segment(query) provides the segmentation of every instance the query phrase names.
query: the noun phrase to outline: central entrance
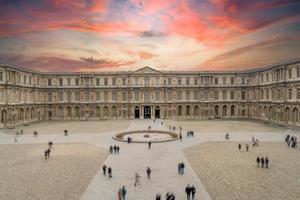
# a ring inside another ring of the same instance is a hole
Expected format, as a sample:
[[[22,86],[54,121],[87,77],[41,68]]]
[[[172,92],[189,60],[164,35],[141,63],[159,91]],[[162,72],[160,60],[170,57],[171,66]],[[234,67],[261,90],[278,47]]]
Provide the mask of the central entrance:
[[[135,119],[139,119],[140,117],[140,112],[139,107],[135,107]]]
[[[150,106],[145,106],[144,109],[144,119],[150,119],[151,117],[151,110]]]

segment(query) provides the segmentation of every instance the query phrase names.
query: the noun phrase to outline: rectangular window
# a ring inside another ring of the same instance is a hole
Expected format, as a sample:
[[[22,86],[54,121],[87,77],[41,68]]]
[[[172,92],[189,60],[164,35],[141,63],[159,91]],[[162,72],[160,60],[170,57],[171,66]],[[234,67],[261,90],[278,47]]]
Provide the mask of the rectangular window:
[[[122,80],[122,85],[125,86],[126,86],[126,79],[124,77]]]
[[[99,101],[100,101],[100,92],[97,92],[96,95],[96,100]]]
[[[75,101],[80,101],[80,94],[81,93],[77,92],[75,94]]]
[[[155,100],[158,101],[160,100],[160,92],[158,91],[156,92],[155,93]]]
[[[182,82],[181,78],[178,78],[178,85],[181,85],[182,83]]]
[[[112,85],[115,86],[116,86],[116,78],[112,78]]]
[[[234,79],[235,78],[231,77],[231,85],[234,85]]]
[[[226,77],[223,77],[223,83],[221,84],[226,85]]]
[[[217,100],[219,99],[218,91],[214,91],[214,99]]]
[[[139,101],[139,92],[137,91],[136,90],[134,94],[135,98],[135,101]]]
[[[198,82],[196,78],[194,78],[194,85],[198,85]]]
[[[300,67],[298,67],[297,70],[297,78],[299,78],[300,76]]]
[[[51,79],[48,79],[48,86],[51,86],[52,84],[52,83]],[[25,78],[25,82],[26,84],[26,80]]]
[[[3,81],[3,72],[0,72],[0,81]]]
[[[59,92],[59,101],[63,101],[63,92]]]
[[[215,77],[214,82],[215,85],[218,85],[218,79],[219,81],[218,77]]]
[[[300,99],[300,88],[297,88],[297,99]]]
[[[289,89],[288,95],[288,99],[292,99],[292,89]]]
[[[79,86],[79,81],[78,77],[75,81],[75,85],[78,86]]]
[[[124,91],[122,94],[122,101],[126,101],[126,93]]]
[[[171,80],[173,79],[169,78],[168,79],[168,85],[171,85],[172,80],[171,82]]]
[[[241,95],[241,99],[244,100],[245,100],[245,96],[246,96],[244,91],[242,91]]]
[[[72,93],[71,92],[67,92],[67,101],[70,102],[71,102],[72,97]]]
[[[104,101],[108,101],[108,92],[106,90],[104,93]]]
[[[59,79],[59,86],[63,86],[63,79]]]
[[[117,101],[117,92],[113,91],[115,92],[112,92],[112,99],[113,101]]]
[[[90,101],[90,92],[86,91],[85,94],[85,100],[86,102]]]
[[[292,77],[292,70],[290,70],[292,69],[288,70],[288,76],[290,80]]]
[[[100,86],[100,79],[98,77],[96,80],[96,86]]]
[[[190,85],[190,80],[188,76],[186,79],[186,85]]]
[[[104,78],[104,86],[108,86],[108,79],[106,78]]]
[[[234,92],[230,92],[231,101],[232,100],[234,100],[235,96]]]
[[[223,100],[226,100],[226,96],[227,92],[225,90],[224,92],[223,90],[222,95]]]
[[[67,85],[70,86],[71,84],[71,79],[69,77],[67,80]]]
[[[190,91],[186,91],[186,100],[190,100]]]

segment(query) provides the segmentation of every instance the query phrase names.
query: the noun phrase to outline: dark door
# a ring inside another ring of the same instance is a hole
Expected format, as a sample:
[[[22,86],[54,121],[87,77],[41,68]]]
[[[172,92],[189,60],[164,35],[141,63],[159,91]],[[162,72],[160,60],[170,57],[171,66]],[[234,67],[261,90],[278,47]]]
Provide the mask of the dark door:
[[[144,119],[147,119],[151,118],[151,110],[150,106],[145,106],[144,109]]]
[[[155,110],[155,118],[160,118],[160,110],[161,109],[157,108]]]
[[[140,117],[140,113],[139,108],[136,108],[135,111],[135,119],[139,119]]]

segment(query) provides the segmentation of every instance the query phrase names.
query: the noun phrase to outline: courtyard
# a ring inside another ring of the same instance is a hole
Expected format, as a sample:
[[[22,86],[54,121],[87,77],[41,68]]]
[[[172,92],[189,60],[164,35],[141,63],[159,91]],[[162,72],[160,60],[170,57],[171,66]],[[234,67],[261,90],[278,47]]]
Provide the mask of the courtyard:
[[[36,123],[8,130],[1,130],[0,137],[0,199],[22,199],[26,200],[45,199],[112,200],[117,198],[117,193],[120,187],[125,186],[127,190],[126,199],[135,200],[154,200],[157,193],[161,193],[163,197],[168,192],[173,192],[177,199],[186,199],[185,188],[187,184],[194,185],[197,191],[195,199],[216,200],[220,199],[225,200],[240,199],[244,200],[259,199],[286,199],[291,200],[300,198],[300,176],[299,172],[300,155],[299,148],[295,149],[289,148],[283,141],[287,134],[293,135],[299,138],[299,130],[286,128],[254,121],[212,120],[184,120],[180,121],[170,120],[154,120],[143,120],[72,121],[50,121]],[[113,136],[121,132],[140,130],[147,130],[150,125],[152,130],[169,131],[170,126],[176,126],[175,133],[179,134],[179,127],[182,127],[183,141],[178,140],[161,143],[153,143],[151,149],[148,149],[148,144],[136,143],[128,144],[124,142],[114,140]],[[267,155],[270,160],[270,169],[257,168],[255,161],[256,157]],[[110,179],[102,174],[102,164],[112,167],[113,177]],[[54,143],[50,159],[44,160],[44,151],[48,146],[49,140]],[[251,144],[251,137],[259,139],[259,147],[250,147],[249,152],[245,152],[245,143]],[[185,163],[185,174],[181,177],[177,172],[177,166],[180,161]],[[120,145],[120,154],[109,154],[108,150],[111,145]],[[137,171],[141,176],[141,186],[134,187],[134,175]],[[147,180],[146,169],[149,165],[152,171],[151,180]],[[194,137],[186,137],[186,132],[190,130],[195,132]],[[25,134],[16,137],[14,133],[22,129]],[[225,133],[230,133],[230,140],[225,140]],[[69,135],[64,137],[63,130],[69,130]],[[38,136],[33,138],[33,131],[38,131]],[[238,150],[238,143],[242,144],[242,151]]]

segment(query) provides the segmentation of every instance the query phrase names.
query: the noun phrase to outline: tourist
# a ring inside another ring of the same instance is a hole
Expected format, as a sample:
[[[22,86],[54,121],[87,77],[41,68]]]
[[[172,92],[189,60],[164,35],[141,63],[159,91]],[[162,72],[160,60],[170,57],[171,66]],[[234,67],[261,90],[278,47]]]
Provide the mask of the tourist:
[[[263,157],[261,157],[261,167],[264,168],[265,161]]]
[[[113,148],[115,155],[117,151],[117,146],[115,144]]]
[[[249,149],[249,145],[247,144],[246,144],[246,149],[247,153]]]
[[[135,173],[135,181],[134,186],[136,187],[138,184],[140,187],[140,175],[137,173]]]
[[[161,194],[159,192],[156,196],[155,200],[161,200]]]
[[[114,153],[113,152],[113,146],[111,145],[109,149],[110,154]]]
[[[33,133],[35,138],[36,137],[38,136],[38,132],[34,131]]]
[[[148,149],[151,149],[151,141],[149,141],[148,144]]]
[[[193,184],[191,188],[192,200],[194,200],[196,192],[196,189],[194,185]]]
[[[51,158],[50,157],[50,154],[51,150],[49,148],[47,151],[47,159]]]
[[[45,150],[44,154],[45,158],[46,161],[48,157],[48,150]]]
[[[239,144],[238,147],[239,150],[241,150],[241,144]]]
[[[123,189],[119,188],[118,193],[118,200],[122,200],[122,190]]]
[[[123,186],[122,189],[122,200],[125,200],[126,194],[127,192],[125,186]]]
[[[187,200],[190,200],[191,189],[189,183],[185,189],[186,194],[187,196]]]
[[[68,130],[64,130],[64,136],[68,136]]]
[[[229,140],[229,135],[230,134],[226,133],[225,138],[227,140]]]
[[[151,180],[151,171],[150,166],[149,168],[148,166],[146,171],[148,180]]]
[[[184,170],[185,166],[183,162],[181,162],[181,165],[180,170],[181,168],[180,174],[183,175],[184,174]]]
[[[130,141],[130,137],[127,137],[127,142],[129,145]]]
[[[48,144],[50,149],[52,149],[53,144],[52,140],[51,142],[50,140]]]
[[[108,177],[111,178],[112,178],[112,168],[110,166],[108,169]]]
[[[103,175],[106,176],[106,172],[107,166],[104,164],[102,168],[103,170]]]
[[[179,136],[181,142],[182,140],[182,134],[180,132]]]
[[[166,200],[169,200],[170,196],[170,193],[168,191],[165,196]]]
[[[174,193],[171,193],[168,200],[175,200],[175,196]]]
[[[120,147],[118,145],[116,149],[117,153],[118,155],[119,153]]]
[[[265,165],[268,170],[269,164],[269,160],[267,156],[266,155],[265,161]]]
[[[178,174],[181,174],[181,163],[178,163]]]
[[[261,166],[260,165],[260,158],[258,156],[256,160],[257,164],[257,167]]]

